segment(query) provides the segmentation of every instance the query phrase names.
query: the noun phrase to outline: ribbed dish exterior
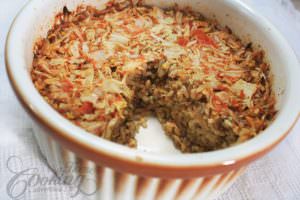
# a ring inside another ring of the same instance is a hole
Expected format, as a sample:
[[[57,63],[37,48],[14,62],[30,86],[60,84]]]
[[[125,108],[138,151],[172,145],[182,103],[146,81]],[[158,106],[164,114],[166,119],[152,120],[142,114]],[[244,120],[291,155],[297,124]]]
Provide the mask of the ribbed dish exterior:
[[[34,127],[34,135],[42,153],[46,159],[49,165],[57,175],[67,183],[76,188],[73,195],[79,194],[89,196],[89,199],[100,200],[170,200],[174,199],[179,200],[206,200],[215,198],[227,189],[241,174],[244,170],[244,168],[217,175],[205,177],[200,177],[192,179],[164,179],[156,177],[144,177],[134,174],[130,174],[116,171],[113,169],[103,166],[92,161],[81,158],[74,153],[66,149],[49,136],[44,129],[38,127]]]

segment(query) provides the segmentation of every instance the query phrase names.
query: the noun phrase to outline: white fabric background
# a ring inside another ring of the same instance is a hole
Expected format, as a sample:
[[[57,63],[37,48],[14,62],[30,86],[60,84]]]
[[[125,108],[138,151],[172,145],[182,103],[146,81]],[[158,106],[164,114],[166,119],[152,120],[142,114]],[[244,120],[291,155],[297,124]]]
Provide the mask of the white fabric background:
[[[32,135],[30,122],[27,116],[17,101],[13,93],[8,81],[5,70],[4,55],[4,47],[6,35],[9,27],[14,17],[22,6],[27,2],[23,0],[0,0],[0,199],[5,200],[12,199],[11,195],[23,194],[19,199],[31,200],[46,199],[52,200],[55,199],[61,200],[88,199],[88,197],[82,197],[78,196],[74,198],[70,197],[71,190],[68,186],[59,184],[55,186],[46,185],[42,187],[22,187],[23,182],[18,182],[20,188],[25,188],[24,193],[17,191],[8,192],[8,188],[13,189],[7,185],[12,182],[12,178],[15,174],[12,171],[19,171],[32,168],[33,172],[41,177],[52,178],[53,174],[41,156],[35,143]],[[300,200],[300,125],[299,121],[289,136],[281,144],[265,157],[249,166],[245,174],[225,193],[217,200]],[[243,0],[251,7],[257,10],[270,19],[286,37],[294,49],[300,59],[300,14],[294,8],[290,0]],[[37,191],[36,188],[45,188],[41,191]],[[25,180],[23,176],[17,180]]]

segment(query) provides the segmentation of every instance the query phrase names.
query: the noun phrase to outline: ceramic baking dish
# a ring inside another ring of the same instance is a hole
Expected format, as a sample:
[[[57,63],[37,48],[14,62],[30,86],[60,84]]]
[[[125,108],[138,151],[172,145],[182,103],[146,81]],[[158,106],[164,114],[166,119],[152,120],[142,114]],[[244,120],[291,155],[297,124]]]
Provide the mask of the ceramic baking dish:
[[[151,145],[157,143],[161,136],[159,125],[151,119],[145,135],[137,140],[142,144],[137,149],[133,149],[113,143],[88,133],[74,125],[59,114],[46,103],[35,88],[30,77],[30,72],[33,56],[33,45],[36,39],[46,35],[53,22],[54,16],[66,6],[71,10],[75,9],[79,4],[93,5],[100,9],[108,1],[100,0],[30,0],[15,19],[8,35],[6,46],[6,65],[9,78],[17,97],[33,119],[33,127],[36,140],[50,167],[59,175],[63,177],[67,175],[75,177],[81,177],[80,192],[92,199],[205,199],[214,198],[231,185],[239,176],[248,164],[261,157],[277,145],[290,131],[299,116],[300,95],[299,91],[300,81],[299,77],[300,72],[297,60],[294,53],[285,40],[272,24],[256,12],[237,0],[174,0],[170,1],[156,0],[146,0],[142,2],[147,5],[154,5],[165,8],[177,5],[182,8],[188,6],[194,10],[200,12],[209,18],[215,18],[223,25],[227,25],[241,38],[245,41],[251,41],[265,50],[267,58],[271,65],[272,72],[274,76],[274,88],[278,102],[277,107],[279,111],[274,121],[267,129],[251,140],[235,146],[221,150],[204,153],[182,154],[172,148],[167,139],[163,139],[159,144],[160,148],[151,149]]]

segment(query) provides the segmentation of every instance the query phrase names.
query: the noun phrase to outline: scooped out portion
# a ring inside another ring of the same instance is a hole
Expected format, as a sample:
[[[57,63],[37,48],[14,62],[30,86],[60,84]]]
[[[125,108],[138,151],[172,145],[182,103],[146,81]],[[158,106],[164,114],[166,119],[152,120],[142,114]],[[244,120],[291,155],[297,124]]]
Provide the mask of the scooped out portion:
[[[251,43],[245,44],[231,32],[228,27],[222,27],[215,21],[208,20],[198,13],[192,12],[187,8],[183,11],[176,8],[167,10],[139,5],[134,5],[129,1],[116,1],[107,3],[105,10],[98,10],[93,7],[81,5],[74,11],[70,12],[66,7],[56,16],[54,25],[45,38],[39,39],[34,46],[34,56],[31,74],[34,85],[47,102],[63,116],[89,132],[109,140],[132,147],[138,146],[135,137],[140,127],[145,125],[149,115],[157,117],[165,132],[181,152],[202,152],[224,148],[247,140],[255,136],[272,122],[276,113],[275,106],[276,101],[272,88],[272,79],[269,65],[265,60],[263,51],[252,47]]]

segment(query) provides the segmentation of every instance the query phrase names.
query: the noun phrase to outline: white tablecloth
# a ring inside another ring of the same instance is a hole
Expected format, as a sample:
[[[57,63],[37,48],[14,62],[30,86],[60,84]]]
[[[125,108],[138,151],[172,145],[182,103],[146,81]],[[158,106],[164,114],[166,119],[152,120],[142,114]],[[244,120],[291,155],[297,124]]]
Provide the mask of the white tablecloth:
[[[0,200],[13,199],[23,199],[27,200],[40,199],[76,200],[89,198],[82,196],[70,197],[70,188],[64,184],[53,185],[41,182],[37,183],[33,181],[29,185],[28,178],[25,174],[33,174],[40,178],[49,179],[53,178],[53,174],[40,154],[32,136],[30,121],[16,99],[8,82],[5,70],[4,57],[4,47],[6,35],[13,18],[21,7],[27,2],[23,0],[0,0]],[[281,144],[265,157],[249,166],[245,174],[224,194],[218,200],[296,200],[300,199],[300,121],[288,137]],[[294,8],[292,4],[289,0],[244,0],[247,4],[260,12],[272,21],[285,36],[288,40],[300,58],[300,15]],[[21,170],[25,173],[20,174]],[[15,174],[19,174],[18,178]]]

